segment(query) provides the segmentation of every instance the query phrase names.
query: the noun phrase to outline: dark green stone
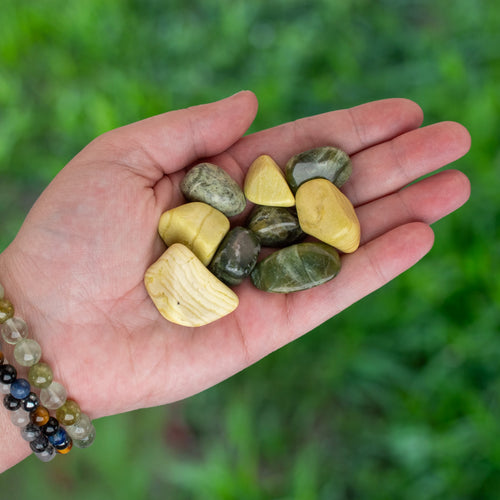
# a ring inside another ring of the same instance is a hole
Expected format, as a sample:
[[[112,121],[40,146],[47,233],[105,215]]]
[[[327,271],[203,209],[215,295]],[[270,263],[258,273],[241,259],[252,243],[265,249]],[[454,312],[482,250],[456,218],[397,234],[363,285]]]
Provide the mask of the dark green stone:
[[[210,271],[218,278],[225,283],[230,286],[236,285],[242,282],[252,271],[257,261],[258,255],[260,251],[260,242],[256,235],[249,229],[238,226],[229,231],[229,232],[222,241],[209,266]]]
[[[339,255],[333,247],[320,242],[305,242],[286,247],[275,252],[265,259],[258,263],[251,274],[252,281],[257,288],[268,292],[287,293],[308,289],[326,282],[335,277],[340,270],[341,264]]]
[[[305,236],[301,228],[295,211],[284,207],[276,207],[260,206],[256,205],[252,211],[247,222],[248,227],[257,235],[262,245],[268,247],[283,247],[295,242]]]
[[[201,163],[192,168],[185,176],[181,182],[180,189],[187,200],[203,202],[217,209],[229,217],[240,213],[246,208],[246,199],[242,190],[236,181],[229,176],[225,171],[216,165],[209,163]]]
[[[347,154],[338,148],[328,146],[312,149],[295,155],[289,159],[285,167],[285,177],[291,189],[295,193],[300,185],[309,180],[316,178],[324,178],[330,181],[340,188],[350,177],[352,170],[351,160]]]

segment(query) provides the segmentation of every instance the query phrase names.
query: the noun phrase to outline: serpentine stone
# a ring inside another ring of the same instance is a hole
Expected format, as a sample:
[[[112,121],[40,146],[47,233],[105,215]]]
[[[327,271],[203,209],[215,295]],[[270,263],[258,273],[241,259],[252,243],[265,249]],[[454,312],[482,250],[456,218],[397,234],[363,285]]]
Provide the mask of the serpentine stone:
[[[242,190],[235,180],[230,177],[224,170],[216,165],[204,162],[195,166],[186,174],[181,183],[180,188],[187,200],[204,202],[220,211],[229,217],[239,214],[246,208],[246,201],[245,196]]]
[[[283,247],[296,242],[305,235],[300,226],[296,213],[292,209],[281,207],[255,206],[250,215],[247,224],[249,228],[257,235],[262,245],[269,247]]]
[[[308,289],[329,281],[337,275],[341,266],[339,255],[335,249],[321,242],[305,242],[282,248],[257,264],[251,274],[252,283],[259,289],[270,292],[287,293]]]
[[[255,266],[260,250],[260,243],[258,237],[249,229],[239,226],[230,230],[221,243],[210,264],[209,268],[215,276],[226,284],[231,286],[239,284],[248,276]]]
[[[316,178],[324,178],[335,184],[339,188],[347,181],[351,174],[352,170],[352,165],[349,156],[343,151],[334,147],[329,146],[312,149],[295,155],[288,160],[285,167],[285,177],[291,189],[295,193],[300,185],[309,180]]]

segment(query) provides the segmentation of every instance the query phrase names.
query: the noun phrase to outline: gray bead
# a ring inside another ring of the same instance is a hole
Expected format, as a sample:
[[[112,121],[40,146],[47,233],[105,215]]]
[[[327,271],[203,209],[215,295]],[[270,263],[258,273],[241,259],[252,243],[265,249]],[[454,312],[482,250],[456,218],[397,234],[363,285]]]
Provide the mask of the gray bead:
[[[285,177],[291,189],[295,193],[300,185],[309,180],[316,178],[324,178],[330,181],[340,188],[346,182],[350,176],[352,171],[352,165],[349,156],[343,151],[334,147],[327,146],[313,149],[295,155],[289,159],[285,167]]]
[[[260,242],[256,235],[249,229],[238,226],[229,231],[221,243],[210,264],[209,269],[214,275],[226,284],[230,286],[236,285],[240,283],[248,276],[255,266],[260,250]]]
[[[326,282],[335,277],[340,270],[341,264],[339,255],[333,247],[320,242],[305,242],[286,247],[275,252],[265,259],[258,263],[251,274],[252,283],[259,289],[270,292],[287,293],[308,289]]]
[[[262,245],[268,247],[282,247],[298,241],[305,236],[301,228],[295,211],[291,209],[282,207],[255,206],[250,215],[247,224],[250,229],[257,235]]]
[[[180,189],[187,200],[203,202],[217,209],[229,217],[240,213],[246,208],[246,199],[242,190],[238,184],[222,169],[216,165],[209,163],[201,163],[192,168],[185,176],[181,182]]]

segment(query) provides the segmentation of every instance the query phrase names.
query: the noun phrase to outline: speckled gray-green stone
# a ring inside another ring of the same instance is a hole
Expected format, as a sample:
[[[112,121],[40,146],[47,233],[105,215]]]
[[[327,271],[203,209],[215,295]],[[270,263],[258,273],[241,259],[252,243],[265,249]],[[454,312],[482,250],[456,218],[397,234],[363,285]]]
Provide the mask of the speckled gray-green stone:
[[[270,292],[287,293],[308,289],[326,282],[335,277],[340,270],[341,264],[339,255],[333,247],[320,242],[303,242],[278,250],[265,259],[258,263],[251,274],[252,283],[259,289]]]
[[[249,229],[238,226],[229,231],[229,232],[222,241],[209,266],[210,271],[218,278],[226,284],[230,286],[236,285],[242,282],[251,272],[255,266],[260,250],[260,242],[256,235]]]
[[[246,199],[242,190],[235,180],[230,177],[225,171],[216,165],[209,163],[201,163],[192,168],[185,176],[182,181],[180,187],[183,194],[188,201],[198,201],[203,202],[217,209],[229,217],[240,213],[246,208]]]
[[[330,181],[340,188],[346,182],[350,176],[352,171],[352,165],[349,156],[343,151],[334,147],[329,146],[312,149],[295,155],[288,160],[285,167],[285,177],[291,189],[295,193],[300,185],[309,180],[316,178],[324,178]]]
[[[272,247],[282,247],[298,241],[301,238],[305,236],[301,228],[295,211],[291,209],[282,207],[255,206],[248,219],[247,225],[258,237],[263,246]]]

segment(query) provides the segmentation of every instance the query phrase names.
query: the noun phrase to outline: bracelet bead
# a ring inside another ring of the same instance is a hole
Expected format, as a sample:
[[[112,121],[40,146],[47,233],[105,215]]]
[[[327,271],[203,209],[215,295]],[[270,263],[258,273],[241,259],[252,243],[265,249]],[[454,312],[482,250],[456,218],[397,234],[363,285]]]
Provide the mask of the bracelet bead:
[[[21,406],[20,408],[16,410],[11,412],[10,417],[13,424],[18,427],[24,427],[30,423],[30,417],[28,412],[24,410],[25,409]]]
[[[39,362],[31,366],[29,370],[28,379],[32,385],[38,388],[42,389],[46,388],[50,386],[53,380],[53,374],[52,370],[49,365],[43,362]]]
[[[54,447],[53,446],[49,444],[46,449],[41,452],[36,452],[34,453],[37,458],[43,462],[48,462],[52,460],[56,455],[56,451]]]
[[[22,405],[25,410],[30,413],[37,409],[39,407],[40,403],[38,396],[33,392],[30,392],[28,396],[22,400]]]
[[[50,414],[48,410],[43,406],[39,406],[32,412],[31,413],[31,423],[39,427],[44,425],[48,423],[50,416]]]
[[[14,350],[14,356],[18,364],[22,366],[30,367],[36,364],[40,361],[42,352],[40,345],[35,340],[26,338],[27,339],[23,339],[16,343]]]
[[[30,446],[33,452],[38,453],[45,451],[50,444],[47,436],[42,433],[35,439],[30,442]]]
[[[44,434],[45,435],[49,437],[50,436],[56,433],[59,428],[59,422],[56,418],[52,417],[49,417],[48,422],[45,424],[41,426],[41,429]]]
[[[2,336],[6,342],[12,345],[25,338],[27,338],[28,334],[28,328],[26,322],[21,318],[13,317],[8,319],[1,325],[0,329]]]
[[[5,384],[7,383],[0,382],[0,393],[5,394],[10,394],[10,384]]]
[[[67,433],[64,428],[60,427],[59,428],[56,433],[55,433],[48,438],[50,443],[54,446],[57,452],[64,454],[70,451],[72,444],[72,439]]]
[[[62,406],[66,401],[67,397],[67,393],[65,388],[60,383],[56,382],[52,382],[48,387],[41,390],[40,393],[40,398],[43,405],[50,410],[55,410]]]
[[[12,365],[8,364],[2,364],[4,365],[0,365],[0,382],[3,384],[11,384],[16,380],[17,376],[17,372],[16,368]]]
[[[81,439],[73,439],[73,444],[77,447],[82,449],[91,446],[95,439],[96,435],[96,431],[94,426],[92,425],[90,430],[87,436]]]
[[[82,440],[88,437],[92,431],[93,425],[89,417],[85,413],[81,413],[80,417],[76,423],[70,426],[66,426],[66,431],[70,437],[74,440]]]
[[[11,385],[11,392],[12,396],[20,400],[24,399],[30,394],[31,390],[30,384],[26,379],[18,378]]]
[[[14,411],[20,408],[21,406],[21,400],[16,398],[11,394],[7,394],[4,396],[3,403],[5,408],[10,411]]]
[[[80,419],[81,412],[80,408],[76,402],[72,400],[67,400],[61,407],[56,410],[56,418],[61,424],[66,426],[70,426],[78,422],[79,417]]]
[[[29,442],[33,441],[34,440],[39,437],[42,433],[40,427],[32,423],[30,423],[21,429],[21,435],[23,439]]]
[[[0,323],[4,323],[8,320],[14,316],[14,308],[12,304],[4,297],[3,297],[1,298],[0,299]]]

